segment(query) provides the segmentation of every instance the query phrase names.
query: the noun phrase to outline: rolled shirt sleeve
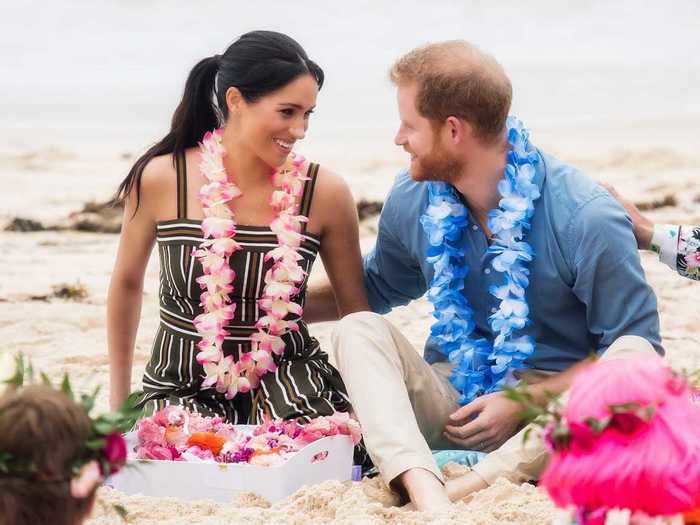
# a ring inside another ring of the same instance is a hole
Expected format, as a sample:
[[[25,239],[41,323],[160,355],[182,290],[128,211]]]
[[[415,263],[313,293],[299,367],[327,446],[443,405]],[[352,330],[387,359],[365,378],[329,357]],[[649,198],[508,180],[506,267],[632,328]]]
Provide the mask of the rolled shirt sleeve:
[[[412,300],[421,297],[427,289],[424,277],[419,264],[411,250],[403,243],[399,236],[399,232],[410,230],[406,228],[399,228],[397,217],[397,208],[400,204],[395,196],[390,193],[383,207],[380,217],[376,243],[373,249],[363,257],[364,279],[370,307],[373,312],[384,314],[391,310],[395,306],[408,304]]]
[[[659,353],[663,354],[659,335],[659,319],[655,295],[645,279],[630,221],[625,212],[607,193],[599,193],[581,206],[570,220],[568,238],[571,261],[575,277],[572,291],[586,306],[586,319],[594,348],[600,354],[618,338],[624,335],[636,335],[647,339]]]

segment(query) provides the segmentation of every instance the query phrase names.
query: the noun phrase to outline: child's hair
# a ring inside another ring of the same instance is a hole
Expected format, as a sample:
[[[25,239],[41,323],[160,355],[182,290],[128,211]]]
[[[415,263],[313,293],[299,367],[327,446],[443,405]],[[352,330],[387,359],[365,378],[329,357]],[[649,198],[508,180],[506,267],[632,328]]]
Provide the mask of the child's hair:
[[[651,516],[673,515],[697,507],[700,502],[700,408],[691,401],[691,391],[685,379],[672,371],[660,358],[648,357],[644,359],[615,359],[600,362],[581,372],[574,380],[563,415],[568,428],[588,426],[591,418],[600,421],[610,421],[614,415],[637,406],[645,416],[636,420],[629,412],[619,419],[619,423],[599,432],[583,433],[579,439],[572,433],[570,446],[555,450],[541,481],[557,505],[564,507],[571,505],[588,512],[604,509],[620,508],[643,512]]]
[[[84,408],[57,390],[41,385],[33,385],[9,392],[0,398],[0,453],[12,457],[15,465],[19,464],[22,468],[10,469],[10,473],[0,471],[0,525],[74,525],[81,522],[87,515],[93,503],[95,488],[82,500],[71,495],[72,468],[85,449],[90,430],[91,422]]]

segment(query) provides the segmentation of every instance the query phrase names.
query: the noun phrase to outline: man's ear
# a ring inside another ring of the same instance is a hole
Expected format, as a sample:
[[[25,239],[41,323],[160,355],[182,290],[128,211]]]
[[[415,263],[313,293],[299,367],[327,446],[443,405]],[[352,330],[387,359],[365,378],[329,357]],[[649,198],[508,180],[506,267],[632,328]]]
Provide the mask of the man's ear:
[[[471,125],[465,121],[455,116],[449,116],[445,121],[445,126],[448,134],[447,139],[454,145],[458,145],[463,143],[471,137],[473,131]]]

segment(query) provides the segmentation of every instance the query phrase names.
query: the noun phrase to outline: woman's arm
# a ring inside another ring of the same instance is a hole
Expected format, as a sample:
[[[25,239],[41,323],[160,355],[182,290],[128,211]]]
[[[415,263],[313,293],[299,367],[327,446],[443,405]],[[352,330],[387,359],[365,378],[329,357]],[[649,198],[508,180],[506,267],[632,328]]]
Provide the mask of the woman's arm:
[[[655,223],[641,213],[635,204],[623,197],[609,184],[601,183],[613,197],[617,199],[623,206],[632,220],[634,232],[639,248],[645,250],[651,250],[659,254],[660,260],[682,276],[696,280],[700,280],[700,226],[674,225]]]
[[[359,242],[359,224],[355,202],[348,186],[343,179],[321,168],[319,172],[314,199],[310,216],[312,221],[309,225],[319,224],[321,231],[321,244],[320,253],[335,299],[336,311],[322,312],[311,312],[312,317],[329,319],[341,317],[354,312],[369,310],[363,277],[362,260]],[[331,308],[330,291],[326,286],[325,294],[326,300],[316,303],[326,308]]]
[[[118,251],[110,282],[107,301],[107,332],[110,369],[110,408],[117,409],[129,395],[130,389],[134,345],[139,323],[142,303],[144,274],[155,240],[155,224],[153,200],[159,195],[159,182],[163,177],[157,172],[162,164],[153,161],[144,168],[141,186],[140,203],[137,210],[135,188],[126,200]]]

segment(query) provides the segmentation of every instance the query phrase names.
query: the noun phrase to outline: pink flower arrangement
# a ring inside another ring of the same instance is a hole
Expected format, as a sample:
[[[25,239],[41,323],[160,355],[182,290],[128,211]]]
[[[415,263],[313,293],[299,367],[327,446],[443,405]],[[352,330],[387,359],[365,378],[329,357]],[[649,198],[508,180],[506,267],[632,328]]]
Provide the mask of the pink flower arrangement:
[[[577,522],[584,525],[604,524],[609,511],[621,509],[633,516],[631,523],[651,523],[640,516],[661,517],[674,516],[700,507],[700,407],[692,400],[692,392],[687,380],[667,367],[660,358],[648,357],[644,359],[616,359],[600,362],[583,371],[575,378],[570,391],[570,397],[557,422],[545,430],[545,441],[552,451],[552,456],[540,483],[559,507],[576,509]]]
[[[278,247],[266,255],[266,260],[273,260],[273,265],[264,277],[265,287],[258,303],[265,315],[260,318],[256,326],[258,332],[252,335],[253,351],[243,355],[238,362],[223,354],[222,346],[227,334],[225,327],[235,314],[235,305],[230,302],[229,295],[233,290],[235,275],[229,264],[229,258],[241,247],[235,242],[236,224],[228,203],[242,194],[239,188],[228,179],[223,163],[225,152],[222,142],[222,131],[218,129],[205,135],[200,145],[201,155],[201,170],[208,182],[200,190],[199,196],[205,216],[202,225],[204,240],[194,254],[201,263],[204,273],[197,281],[204,291],[200,298],[204,313],[195,318],[194,325],[202,339],[198,345],[197,361],[204,366],[205,377],[201,388],[214,388],[228,399],[257,387],[261,377],[277,368],[272,355],[282,355],[285,345],[281,337],[287,331],[297,329],[296,323],[285,320],[290,314],[301,317],[302,307],[292,301],[305,274],[298,262],[302,258],[297,251],[303,239],[301,228],[306,218],[298,214],[299,198],[303,191],[303,181],[308,179],[300,172],[305,159],[291,152],[285,165],[271,174],[276,188],[271,197],[270,204],[276,214],[270,226],[278,240]]]
[[[207,417],[176,406],[168,406],[152,416],[141,419],[137,425],[138,444],[136,448],[137,459],[181,461],[213,461],[223,463],[245,463],[262,466],[273,466],[281,463],[308,444],[327,436],[348,435],[355,445],[361,440],[361,430],[358,422],[346,413],[335,413],[331,416],[319,417],[306,424],[291,420],[268,420],[254,429],[245,431],[223,421],[219,416]]]

